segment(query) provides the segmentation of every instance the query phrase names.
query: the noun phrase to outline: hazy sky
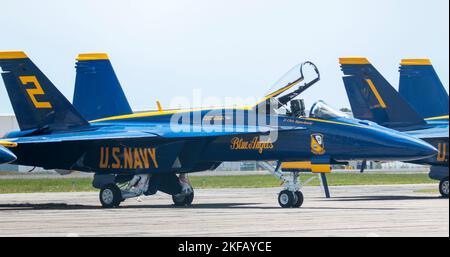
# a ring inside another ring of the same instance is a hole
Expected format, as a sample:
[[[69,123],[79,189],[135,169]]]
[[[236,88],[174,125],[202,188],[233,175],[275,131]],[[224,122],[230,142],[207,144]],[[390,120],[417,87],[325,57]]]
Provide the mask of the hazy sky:
[[[176,96],[185,96],[191,98],[193,89],[200,89],[203,96],[226,97],[239,97],[258,96],[265,93],[276,80],[294,65],[306,60],[311,60],[317,64],[322,74],[321,82],[304,94],[308,106],[317,100],[321,99],[336,107],[349,106],[341,77],[338,58],[342,56],[367,56],[394,86],[398,85],[398,64],[401,58],[430,58],[447,90],[449,83],[449,0],[294,0],[290,1],[278,0],[269,1],[257,0],[177,0],[151,1],[147,0],[131,1],[101,0],[53,1],[49,0],[31,1],[12,1],[0,0],[0,21],[1,27],[0,50],[24,50],[63,93],[72,101],[75,74],[74,60],[79,52],[105,52],[109,54],[119,78],[132,106],[138,109],[155,108],[155,101],[160,100],[164,107]],[[13,113],[2,80],[0,86],[0,113]]]

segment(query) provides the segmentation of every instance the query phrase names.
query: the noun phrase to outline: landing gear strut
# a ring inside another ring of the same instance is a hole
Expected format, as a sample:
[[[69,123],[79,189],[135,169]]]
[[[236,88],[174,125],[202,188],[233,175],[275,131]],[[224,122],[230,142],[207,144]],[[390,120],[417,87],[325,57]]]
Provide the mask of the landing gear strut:
[[[446,179],[441,180],[439,187],[441,195],[443,196],[441,197],[448,198],[449,196],[449,178],[444,178]]]

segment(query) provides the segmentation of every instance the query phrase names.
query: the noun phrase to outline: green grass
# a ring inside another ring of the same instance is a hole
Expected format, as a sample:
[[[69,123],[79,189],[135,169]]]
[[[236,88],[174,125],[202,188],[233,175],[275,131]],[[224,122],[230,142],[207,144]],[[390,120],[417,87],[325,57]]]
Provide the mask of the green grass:
[[[439,192],[440,194],[439,189],[422,189],[420,190],[416,190],[413,192],[418,193],[425,193],[423,194],[428,193],[439,194]]]
[[[91,179],[87,178],[62,178],[58,179],[0,179],[0,194],[11,193],[55,192],[81,192],[96,191],[91,185]],[[352,174],[335,173],[327,175],[330,186],[358,185],[373,185],[396,184],[430,184],[436,182],[428,178],[428,174],[372,174],[368,173],[362,174]],[[194,176],[190,177],[192,183],[195,188],[259,188],[276,187],[280,186],[280,181],[269,175],[257,176],[259,175],[252,175],[248,176],[220,176],[200,177]],[[306,174],[301,176],[303,181],[312,176],[312,174]],[[320,185],[317,179],[308,185],[313,186]]]
[[[61,179],[0,179],[0,194],[11,193],[23,193],[46,192],[74,192],[95,191],[95,188],[92,188],[90,178],[86,178],[68,179],[63,178]]]

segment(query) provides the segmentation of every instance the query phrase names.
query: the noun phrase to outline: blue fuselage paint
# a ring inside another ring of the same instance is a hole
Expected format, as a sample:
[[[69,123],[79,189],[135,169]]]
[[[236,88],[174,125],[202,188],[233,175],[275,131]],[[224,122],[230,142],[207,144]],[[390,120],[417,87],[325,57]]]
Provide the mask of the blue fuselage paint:
[[[169,125],[174,123],[172,116],[180,113],[139,115],[133,115],[123,118],[119,117],[92,122],[89,129],[50,134],[45,139],[56,139],[48,143],[33,143],[37,136],[25,136],[8,139],[19,144],[16,148],[11,149],[18,157],[17,164],[43,167],[47,169],[57,169],[78,170],[88,172],[120,174],[171,172],[194,172],[208,169],[226,161],[243,161],[247,160],[266,161],[278,160],[285,161],[311,161],[320,160],[337,161],[368,160],[385,161],[398,160],[409,161],[430,157],[436,154],[436,149],[424,142],[408,135],[376,125],[375,123],[340,117],[327,119],[299,118],[282,115],[266,115],[265,120],[276,119],[277,123],[275,127],[269,124],[259,125],[252,124],[249,118],[255,110],[224,109],[185,112],[192,117],[201,117],[198,122],[194,119],[182,127],[185,131],[174,133]],[[89,140],[89,135],[100,132],[104,133],[118,131],[158,133],[152,137],[138,137],[117,139]],[[311,146],[312,135],[321,135],[324,152],[315,153]],[[76,134],[79,137],[85,135],[87,140],[79,140],[58,142],[58,138]],[[269,132],[277,132],[277,140],[264,139]],[[234,132],[222,132],[232,127]],[[268,132],[260,132],[259,129],[266,129]],[[217,131],[204,131],[213,128]],[[232,120],[231,124],[226,122]]]

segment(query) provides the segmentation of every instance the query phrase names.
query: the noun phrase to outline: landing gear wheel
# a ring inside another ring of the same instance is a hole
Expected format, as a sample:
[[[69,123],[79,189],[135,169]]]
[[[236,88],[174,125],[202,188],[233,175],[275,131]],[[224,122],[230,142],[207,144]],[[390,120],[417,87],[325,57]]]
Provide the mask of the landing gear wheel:
[[[118,207],[123,200],[121,191],[116,184],[110,184],[103,187],[100,192],[99,197],[103,208],[111,208]]]
[[[300,208],[302,205],[304,201],[304,197],[302,193],[303,192],[298,191],[294,193],[295,197],[295,201],[292,206],[294,208]]]
[[[439,187],[441,195],[443,196],[441,197],[448,198],[449,196],[449,178],[444,178],[446,179],[441,180]]]
[[[287,190],[282,190],[284,191],[281,191],[278,197],[278,199],[279,205],[283,208],[290,208],[292,207],[295,200],[295,196],[294,195],[291,191]]]
[[[191,205],[194,199],[194,192],[191,193],[187,195],[179,194],[181,195],[173,195],[172,198],[173,201],[175,206],[187,206]]]

